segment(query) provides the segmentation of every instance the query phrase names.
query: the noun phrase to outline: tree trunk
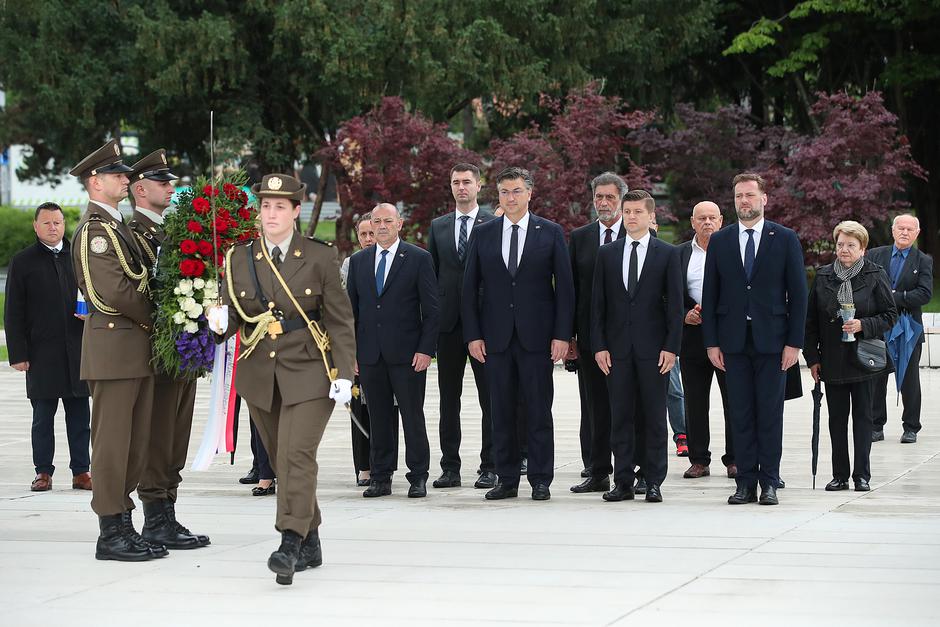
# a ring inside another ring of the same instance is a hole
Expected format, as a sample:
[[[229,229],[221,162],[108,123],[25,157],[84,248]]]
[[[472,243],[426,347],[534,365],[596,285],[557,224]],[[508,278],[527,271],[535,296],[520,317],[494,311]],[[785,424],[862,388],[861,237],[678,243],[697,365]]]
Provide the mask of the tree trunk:
[[[323,162],[321,169],[321,173],[318,182],[318,187],[316,193],[316,198],[311,216],[307,228],[306,235],[311,236],[315,234],[321,213],[329,177],[331,173],[329,162]]]

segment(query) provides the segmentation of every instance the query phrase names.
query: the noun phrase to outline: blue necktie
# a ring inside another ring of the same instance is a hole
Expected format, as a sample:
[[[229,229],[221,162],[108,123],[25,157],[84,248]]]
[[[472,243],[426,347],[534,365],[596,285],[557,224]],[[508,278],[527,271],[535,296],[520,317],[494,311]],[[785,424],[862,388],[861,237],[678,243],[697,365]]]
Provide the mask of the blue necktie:
[[[748,236],[748,240],[746,243],[744,257],[744,267],[747,279],[750,281],[756,256],[755,251],[755,243],[753,237],[754,233],[754,229],[745,229]]]
[[[890,270],[892,282],[892,288],[896,288],[903,266],[904,260],[901,251],[897,250],[893,253],[890,265]]]
[[[462,216],[458,238],[457,252],[459,261],[463,262],[466,253],[467,237],[467,222],[471,216]]]
[[[379,262],[375,277],[377,295],[381,295],[384,287],[386,268],[386,256],[389,250],[381,250],[381,258]]]

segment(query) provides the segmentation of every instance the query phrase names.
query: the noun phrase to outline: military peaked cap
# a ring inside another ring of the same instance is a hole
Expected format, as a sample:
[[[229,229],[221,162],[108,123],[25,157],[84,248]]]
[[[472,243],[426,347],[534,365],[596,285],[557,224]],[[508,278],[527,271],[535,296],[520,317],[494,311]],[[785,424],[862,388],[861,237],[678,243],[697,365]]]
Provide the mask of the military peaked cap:
[[[70,170],[69,174],[83,179],[90,176],[109,173],[129,173],[133,170],[123,163],[121,152],[117,140],[112,139],[83,159]]]
[[[132,183],[144,179],[148,179],[158,181],[170,181],[178,179],[169,169],[164,149],[158,149],[141,159],[131,166],[133,173],[129,175]]]

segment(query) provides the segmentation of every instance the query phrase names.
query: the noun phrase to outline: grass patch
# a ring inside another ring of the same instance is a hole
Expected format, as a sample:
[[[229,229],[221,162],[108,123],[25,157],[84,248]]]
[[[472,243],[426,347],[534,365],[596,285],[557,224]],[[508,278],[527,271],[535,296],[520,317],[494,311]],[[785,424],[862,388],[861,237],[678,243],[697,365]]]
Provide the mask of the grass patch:
[[[0,361],[4,362],[8,361],[8,354],[7,347],[5,346],[0,346]]]
[[[0,329],[4,329],[4,322],[5,300],[5,293],[0,293]]]
[[[940,281],[936,281],[934,285],[932,296],[932,299],[923,307],[923,311],[927,312],[940,313],[940,293],[938,293],[938,288],[940,288]]]
[[[320,220],[317,225],[314,235],[316,238],[327,241],[336,241],[336,222],[332,220]]]

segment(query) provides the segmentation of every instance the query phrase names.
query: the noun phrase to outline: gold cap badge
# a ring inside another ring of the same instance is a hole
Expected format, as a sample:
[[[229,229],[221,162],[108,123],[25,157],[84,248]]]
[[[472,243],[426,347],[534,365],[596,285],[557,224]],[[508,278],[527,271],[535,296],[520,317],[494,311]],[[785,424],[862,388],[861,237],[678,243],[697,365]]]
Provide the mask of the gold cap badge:
[[[273,176],[268,179],[268,187],[270,190],[277,191],[282,187],[282,181],[279,177]]]

